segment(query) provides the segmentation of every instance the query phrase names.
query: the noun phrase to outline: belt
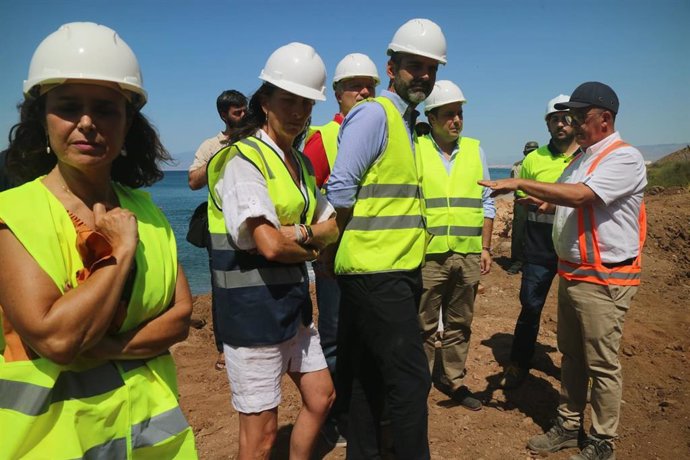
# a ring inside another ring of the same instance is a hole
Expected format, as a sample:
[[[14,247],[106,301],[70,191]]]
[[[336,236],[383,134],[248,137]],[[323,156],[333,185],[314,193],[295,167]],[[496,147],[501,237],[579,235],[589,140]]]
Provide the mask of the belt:
[[[635,257],[633,257],[620,262],[610,263],[602,263],[603,266],[607,268],[613,268],[632,265],[635,259]]]

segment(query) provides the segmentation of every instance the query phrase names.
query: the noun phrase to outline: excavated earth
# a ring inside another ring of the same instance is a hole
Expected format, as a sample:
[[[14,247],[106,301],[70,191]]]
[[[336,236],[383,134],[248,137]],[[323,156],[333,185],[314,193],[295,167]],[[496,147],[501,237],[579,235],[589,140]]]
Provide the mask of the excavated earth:
[[[682,189],[667,190],[655,189],[646,199],[648,215],[648,237],[644,252],[643,283],[626,317],[621,354],[624,377],[622,413],[616,450],[618,459],[690,459],[690,325],[690,192]],[[471,412],[454,404],[433,388],[429,396],[429,438],[432,457],[438,459],[533,459],[525,444],[526,440],[549,426],[558,401],[560,354],[556,347],[556,280],[550,292],[542,317],[534,369],[525,385],[516,390],[504,391],[495,387],[508,358],[514,325],[520,308],[518,298],[520,275],[510,276],[505,271],[509,263],[509,241],[512,201],[498,200],[498,213],[495,223],[493,269],[481,280],[485,290],[477,299],[466,383],[486,404],[481,411]],[[200,456],[204,459],[232,458],[237,454],[238,416],[230,404],[229,386],[225,373],[214,369],[216,356],[211,327],[210,296],[195,297],[195,316],[206,320],[207,326],[191,331],[188,339],[172,349],[178,368],[181,405],[194,430]],[[300,406],[300,399],[292,382],[287,377],[283,384],[283,401],[279,408],[279,433],[271,458],[287,458],[290,431]],[[345,459],[345,448],[330,449],[320,441],[314,458]],[[568,458],[578,450],[570,449],[548,456],[556,460]]]

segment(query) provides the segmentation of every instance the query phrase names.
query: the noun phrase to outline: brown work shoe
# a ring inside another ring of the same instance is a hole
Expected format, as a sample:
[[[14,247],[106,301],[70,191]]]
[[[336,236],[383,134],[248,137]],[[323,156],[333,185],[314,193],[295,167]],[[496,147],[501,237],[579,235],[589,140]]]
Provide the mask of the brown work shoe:
[[[529,439],[526,446],[531,450],[538,453],[547,453],[556,452],[562,449],[572,447],[578,447],[579,430],[568,430],[563,427],[563,419],[558,416],[553,425],[548,431],[543,434],[535,436]]]
[[[571,456],[569,460],[615,460],[615,454],[613,444],[609,441],[605,439],[601,439],[591,436],[590,436],[584,441],[582,449],[578,454]]]

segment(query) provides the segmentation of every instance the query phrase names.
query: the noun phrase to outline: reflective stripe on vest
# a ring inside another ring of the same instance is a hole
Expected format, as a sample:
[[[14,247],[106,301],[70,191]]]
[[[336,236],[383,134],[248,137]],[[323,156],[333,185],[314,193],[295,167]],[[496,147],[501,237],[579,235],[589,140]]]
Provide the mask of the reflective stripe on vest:
[[[619,285],[634,286],[640,284],[642,251],[646,237],[646,208],[642,201],[639,217],[639,252],[631,265],[611,268],[604,266],[602,262],[597,233],[597,226],[594,216],[594,209],[592,205],[585,206],[577,209],[578,233],[578,240],[581,262],[577,263],[559,259],[558,266],[558,273],[565,279],[573,281],[581,281],[604,285]],[[612,153],[617,149],[630,146],[619,139],[606,148],[594,158],[587,171],[588,175],[592,173],[604,157]]]
[[[308,279],[305,263],[287,264],[268,261],[265,257],[238,249],[226,229],[220,198],[216,194],[215,188],[229,162],[235,157],[250,163],[259,170],[263,177],[281,225],[311,224],[314,218],[317,188],[313,174],[308,168],[308,162],[299,151],[290,152],[298,162],[301,182],[305,184],[306,194],[296,185],[280,155],[264,142],[254,137],[248,137],[220,151],[210,160],[208,168],[209,206],[209,226],[212,251],[211,255],[212,285],[214,300],[218,306],[218,333],[222,341],[234,346],[253,346],[279,343],[294,336],[305,309],[311,306],[308,291]]]
[[[544,223],[553,225],[555,215],[550,213],[542,213],[531,210],[527,212],[527,220],[538,223]]]
[[[75,458],[131,458],[133,449],[130,439],[133,425],[143,423],[173,409],[178,409],[176,373],[172,358],[168,354],[145,360],[109,361],[78,358],[71,365],[60,365],[42,357],[29,361],[0,361],[0,449],[9,458]],[[64,207],[43,185],[41,177],[33,181],[0,194],[0,217],[60,290],[76,285],[75,274],[83,265],[75,244],[76,236],[74,225]],[[135,254],[138,268],[146,267],[137,271],[131,297],[121,331],[129,330],[159,315],[169,307],[175,289],[177,269],[176,247],[172,231],[162,212],[151,200],[148,193],[113,184],[121,206],[133,212],[137,218],[140,243]],[[168,431],[162,446],[147,447],[147,454],[157,458],[183,457],[196,458],[193,435],[180,411],[179,426],[187,426],[179,432]]]
[[[476,183],[483,178],[483,169],[479,149],[479,140],[465,137],[459,138],[459,149],[449,174],[431,137],[427,135],[418,139],[419,151],[424,173],[422,183],[425,200],[425,212],[428,232],[433,235],[427,247],[427,254],[445,253],[451,251],[459,253],[480,253],[482,249],[482,234],[484,219],[482,194],[483,188]]]
[[[326,154],[330,170],[332,171],[337,154],[337,138],[341,124],[333,120],[323,125],[310,127],[309,136],[310,137],[317,132],[320,132],[322,141]]]
[[[408,132],[402,117],[395,105],[385,97],[360,102],[380,104],[386,114],[388,137],[385,149],[365,173],[358,190],[350,221],[346,224],[335,260],[335,271],[339,274],[374,273],[416,269],[422,264],[425,250],[425,236],[419,175]]]

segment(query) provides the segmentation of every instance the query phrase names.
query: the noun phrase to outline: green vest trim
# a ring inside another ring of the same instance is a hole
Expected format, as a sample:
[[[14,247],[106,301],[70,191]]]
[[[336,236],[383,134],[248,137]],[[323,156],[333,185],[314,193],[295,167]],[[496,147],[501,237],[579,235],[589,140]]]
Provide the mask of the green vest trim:
[[[451,251],[459,253],[480,253],[482,248],[482,235],[484,218],[482,194],[483,188],[476,183],[483,178],[483,168],[479,152],[479,140],[465,137],[459,138],[459,147],[449,175],[431,136],[419,137],[419,154],[422,162],[424,173],[423,187],[425,199],[425,213],[427,221],[428,231],[433,236],[427,248],[427,254],[447,253]]]
[[[353,209],[351,220],[346,224],[335,260],[335,271],[339,274],[373,273],[412,270],[420,267],[423,262],[426,238],[424,228],[419,174],[416,163],[415,156],[403,118],[393,102],[383,96],[361,103],[377,103],[383,108],[387,121],[388,139],[384,150],[366,172],[361,182]]]

